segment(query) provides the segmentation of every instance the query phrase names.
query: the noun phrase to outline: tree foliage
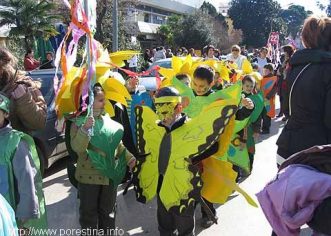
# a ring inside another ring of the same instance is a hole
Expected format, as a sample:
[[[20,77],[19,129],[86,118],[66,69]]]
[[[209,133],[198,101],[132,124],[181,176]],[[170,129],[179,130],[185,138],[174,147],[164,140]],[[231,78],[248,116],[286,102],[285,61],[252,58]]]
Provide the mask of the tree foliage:
[[[167,45],[171,47],[175,47],[174,35],[179,22],[181,18],[179,15],[173,15],[167,18],[167,24],[164,24],[159,27],[158,30],[157,34],[158,34],[160,41],[161,44],[163,45]]]
[[[193,14],[182,17],[177,26],[174,33],[174,39],[175,43],[179,46],[183,46],[187,48],[192,48],[199,49],[206,45],[210,44],[215,43],[214,35],[214,31],[211,17],[198,10]]]
[[[287,28],[285,22],[280,18],[281,8],[280,4],[274,0],[232,0],[230,3],[231,6],[228,13],[233,22],[235,29],[241,29],[243,33],[244,44],[250,46],[259,47],[265,45],[267,41],[270,31],[278,31],[282,34],[286,34]]]
[[[313,12],[306,11],[304,7],[299,5],[291,5],[289,8],[282,11],[281,14],[282,19],[285,21],[288,27],[288,33],[292,35],[294,37],[296,36],[303,24],[305,19]]]
[[[326,12],[329,17],[331,17],[331,0],[330,0],[329,5],[327,7]]]
[[[215,7],[211,3],[204,1],[201,7],[200,8],[202,11],[208,14],[216,19],[217,21],[221,22],[225,22],[225,18],[222,14],[218,13]]]
[[[239,30],[233,30],[233,32],[228,32],[228,28],[226,22],[218,18],[218,13],[214,14],[217,10],[212,6],[206,5],[212,9],[212,10],[207,11],[202,8],[190,15],[183,16],[173,15],[169,17],[166,24],[160,26],[158,30],[159,40],[160,38],[160,44],[172,47],[183,47],[189,48],[202,49],[205,45],[212,44],[217,47],[223,49],[228,49],[232,44],[236,44],[240,42],[242,37],[242,32]],[[207,13],[211,11],[211,14]]]
[[[103,46],[111,50],[112,44],[113,32],[112,34],[113,26],[112,12],[113,10],[113,0],[99,0],[97,6],[97,12],[96,29],[95,38],[104,45]],[[130,43],[131,35],[137,34],[137,29],[134,24],[126,21],[126,15],[129,8],[133,8],[138,2],[134,0],[120,0],[118,7],[118,17],[119,27],[118,25],[119,33],[119,48],[126,49],[131,47]]]
[[[0,10],[0,26],[7,25],[13,26],[10,32],[10,37],[19,37],[24,36],[25,47],[28,48],[32,47],[35,37],[40,35],[46,38],[50,36],[56,35],[57,33],[53,24],[55,20],[59,19],[58,15],[51,14],[50,11],[55,8],[55,4],[52,3],[46,0],[37,1],[33,0],[7,0],[5,4],[9,7]]]

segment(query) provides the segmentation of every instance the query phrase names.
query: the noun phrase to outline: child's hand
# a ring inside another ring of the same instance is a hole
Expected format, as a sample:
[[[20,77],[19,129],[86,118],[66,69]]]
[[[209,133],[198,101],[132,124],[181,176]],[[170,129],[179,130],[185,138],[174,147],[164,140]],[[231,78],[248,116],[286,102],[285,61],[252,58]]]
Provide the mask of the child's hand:
[[[130,170],[131,172],[133,168],[134,168],[136,164],[136,158],[134,157],[132,157],[128,163],[129,164],[127,164]]]
[[[84,125],[83,126],[83,127],[86,131],[93,127],[95,123],[94,117],[90,116],[91,117],[88,117]]]
[[[258,140],[260,134],[256,132],[256,133],[253,134],[253,137],[255,141]]]
[[[254,108],[254,104],[252,100],[249,98],[243,98],[241,102],[243,107],[244,107],[250,110]]]

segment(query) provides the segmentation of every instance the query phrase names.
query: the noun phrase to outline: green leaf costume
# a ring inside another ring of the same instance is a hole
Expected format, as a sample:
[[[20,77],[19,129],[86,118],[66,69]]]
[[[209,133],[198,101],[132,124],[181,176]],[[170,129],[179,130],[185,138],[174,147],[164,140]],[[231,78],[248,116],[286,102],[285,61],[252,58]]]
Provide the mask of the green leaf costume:
[[[15,130],[11,131],[0,136],[0,192],[13,208],[15,211],[16,207],[16,203],[15,199],[17,199],[15,188],[13,168],[12,165],[12,161],[19,143],[23,140],[28,144],[31,156],[32,156],[33,164],[36,167],[37,171],[34,181],[36,189],[36,194],[38,198],[39,206],[39,219],[31,219],[26,222],[22,226],[26,228],[43,229],[47,229],[47,219],[44,196],[42,188],[42,178],[40,172],[40,163],[33,139],[30,136]]]
[[[93,166],[98,170],[105,176],[112,180],[116,187],[122,180],[126,172],[126,150],[122,151],[122,153],[116,153],[117,148],[122,139],[124,130],[122,125],[115,121],[111,119],[109,115],[105,114],[106,115],[102,115],[101,119],[95,119],[95,124],[93,128],[93,135],[90,140],[87,150],[88,157],[91,161]],[[85,123],[86,117],[80,117],[73,120],[73,121],[78,127]]]

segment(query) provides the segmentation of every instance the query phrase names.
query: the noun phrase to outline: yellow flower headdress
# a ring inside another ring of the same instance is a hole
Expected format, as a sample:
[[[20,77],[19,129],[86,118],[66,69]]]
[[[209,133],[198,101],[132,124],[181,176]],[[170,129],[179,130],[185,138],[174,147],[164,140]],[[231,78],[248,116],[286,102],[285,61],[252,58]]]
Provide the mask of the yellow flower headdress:
[[[111,78],[109,73],[111,68],[115,68],[111,64],[115,64],[120,67],[124,63],[123,61],[128,59],[138,53],[133,51],[126,51],[110,54],[100,46],[98,49],[98,58],[96,66],[96,83],[99,83],[103,87],[107,101],[105,106],[105,110],[110,116],[114,116],[114,112],[113,107],[109,101],[110,100],[120,103],[127,107],[126,99],[130,101],[131,97],[125,86],[117,78]],[[81,99],[83,82],[87,75],[87,68],[84,66],[80,68],[74,67],[69,71],[60,88],[57,96],[55,104],[58,116],[60,118],[66,114],[75,113],[79,110]],[[114,59],[114,62],[110,59]]]

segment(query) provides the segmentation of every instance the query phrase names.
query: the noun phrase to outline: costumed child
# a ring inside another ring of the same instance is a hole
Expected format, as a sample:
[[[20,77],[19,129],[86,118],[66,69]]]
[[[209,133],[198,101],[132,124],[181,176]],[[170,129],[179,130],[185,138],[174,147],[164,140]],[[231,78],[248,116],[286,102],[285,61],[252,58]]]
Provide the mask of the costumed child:
[[[214,71],[210,66],[200,65],[194,72],[192,84],[192,88],[195,96],[208,96],[214,92],[211,87],[212,87],[214,76],[215,76]],[[241,107],[236,113],[236,120],[243,120],[247,118],[251,113],[254,105],[250,99],[243,98],[241,102]],[[202,227],[207,228],[211,226],[214,222],[209,218],[204,208],[201,208],[202,216]],[[205,199],[206,203],[214,215],[216,215],[216,211],[213,206],[213,204]]]
[[[134,110],[136,106],[146,106],[151,107],[153,110],[154,108],[153,100],[151,95],[151,91],[139,91],[138,87],[139,85],[139,80],[136,76],[127,80],[126,81],[126,87],[128,90],[131,96],[132,100],[127,100],[127,104],[128,104],[127,108],[127,112],[129,120],[134,144],[136,144],[135,127],[136,123],[136,119]]]
[[[260,125],[261,123],[260,116],[264,106],[263,103],[263,95],[259,93],[254,95],[254,91],[256,86],[256,81],[252,75],[246,75],[242,81],[243,89],[242,93],[244,98],[250,98],[254,103],[254,109],[252,112],[248,125],[240,132],[241,140],[247,147],[250,163],[250,173],[252,170],[253,165],[255,150],[255,140],[258,136],[260,132]]]
[[[70,129],[71,144],[72,150],[78,155],[77,168],[75,175],[78,182],[78,190],[80,201],[80,224],[82,228],[92,230],[92,235],[102,232],[105,235],[110,235],[111,230],[115,228],[116,205],[117,187],[125,175],[127,164],[131,169],[135,163],[135,158],[126,149],[121,142],[123,134],[123,126],[112,120],[108,114],[105,114],[105,94],[103,89],[100,84],[96,84],[93,89],[94,98],[93,107],[93,116],[85,117],[81,116],[74,119]],[[92,128],[93,134],[90,134]]]
[[[214,81],[212,88],[212,90],[217,91],[222,90],[223,88],[222,79],[219,72],[215,72]]]
[[[265,107],[262,113],[262,129],[261,133],[264,134],[269,134],[270,132],[271,123],[271,119],[275,117],[275,96],[277,92],[277,85],[276,87],[277,80],[277,76],[274,76],[273,70],[274,71],[273,65],[269,63],[269,64],[265,65],[263,71],[263,78],[261,82],[261,90],[263,94]]]
[[[201,65],[194,71],[192,83],[192,89],[194,93],[195,96],[208,96],[214,92],[212,89],[212,85],[214,78],[215,74],[214,70],[210,67],[205,65]],[[201,227],[207,228],[211,226],[214,222],[208,217],[207,213],[203,207],[201,207],[202,219]],[[212,203],[204,199],[205,202],[208,206],[212,213],[216,216],[216,211]],[[201,168],[203,169],[202,165],[201,163]]]
[[[42,189],[42,180],[40,172],[40,167],[39,160],[33,139],[29,136],[12,128],[8,119],[10,103],[9,99],[2,94],[0,94],[0,173],[0,193],[7,201],[15,211],[15,215],[21,232],[25,232],[27,235],[31,235],[31,229],[47,229],[47,219],[45,209],[45,201]]]
[[[190,87],[191,81],[191,79],[189,75],[187,74],[178,74],[177,73],[176,78],[180,81],[185,85],[188,87]]]
[[[195,164],[217,152],[218,148],[218,142],[219,137],[224,130],[235,111],[237,106],[230,104],[226,106],[220,101],[215,102],[206,107],[199,116],[189,119],[182,111],[181,98],[178,91],[172,87],[164,87],[157,92],[155,97],[156,115],[149,107],[136,107],[137,126],[136,130],[137,134],[137,143],[139,155],[136,166],[134,169],[134,181],[137,200],[145,203],[151,201],[157,194],[157,216],[160,235],[194,235],[194,213],[196,202],[201,202],[204,206],[204,202],[201,198],[201,192],[202,184],[198,166]]]

